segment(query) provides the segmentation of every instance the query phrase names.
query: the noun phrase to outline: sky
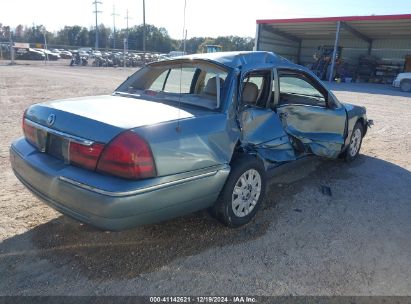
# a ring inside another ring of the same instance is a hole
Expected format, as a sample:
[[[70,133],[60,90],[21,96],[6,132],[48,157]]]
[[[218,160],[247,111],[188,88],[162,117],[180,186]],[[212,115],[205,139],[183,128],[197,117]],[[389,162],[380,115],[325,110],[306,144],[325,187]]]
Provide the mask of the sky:
[[[381,0],[311,0],[307,1],[299,0],[202,0],[186,0],[186,23],[187,37],[203,36],[212,37],[231,35],[255,37],[256,19],[271,19],[336,16],[398,14],[411,14],[411,0],[397,0],[393,1]],[[95,25],[93,0],[0,0],[0,23],[14,27],[19,24],[28,25],[45,25],[49,31],[55,31],[67,25],[80,25],[88,27]],[[183,32],[184,0],[145,0],[146,12],[146,23],[165,28],[173,39],[183,39]],[[98,9],[102,11],[98,16],[99,22],[113,28],[113,4],[115,7],[117,28],[126,28],[126,10],[129,9],[129,27],[143,23],[143,0],[98,0],[102,2]]]

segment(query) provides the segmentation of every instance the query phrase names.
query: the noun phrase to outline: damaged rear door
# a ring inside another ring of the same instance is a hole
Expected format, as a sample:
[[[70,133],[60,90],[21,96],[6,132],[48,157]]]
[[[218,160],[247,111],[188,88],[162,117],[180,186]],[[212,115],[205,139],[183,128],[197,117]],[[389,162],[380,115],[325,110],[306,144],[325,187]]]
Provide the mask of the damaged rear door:
[[[273,70],[255,70],[242,74],[240,85],[239,116],[239,122],[241,130],[241,144],[246,149],[256,153],[264,160],[274,163],[290,161],[296,159],[295,153],[288,136],[284,131],[281,121],[276,113],[269,107],[274,99]]]
[[[286,69],[279,69],[278,75],[276,103],[275,107],[284,127],[285,132],[291,136],[299,144],[295,145],[304,153],[313,153],[317,155],[332,158],[337,158],[344,144],[346,124],[347,117],[344,107],[334,100],[331,94],[311,75],[303,71]]]

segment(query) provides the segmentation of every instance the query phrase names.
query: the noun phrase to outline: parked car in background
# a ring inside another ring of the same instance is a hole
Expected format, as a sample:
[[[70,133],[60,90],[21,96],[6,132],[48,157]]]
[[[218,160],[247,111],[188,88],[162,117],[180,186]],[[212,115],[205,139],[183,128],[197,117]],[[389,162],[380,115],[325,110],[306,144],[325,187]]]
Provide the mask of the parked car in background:
[[[68,51],[62,50],[60,52],[60,57],[63,59],[71,59],[72,57],[72,53]]]
[[[170,51],[168,55],[170,57],[177,57],[186,55],[186,52],[180,51]]]
[[[30,48],[26,49],[22,48],[20,48],[16,50],[16,59],[25,60],[45,60],[45,54],[42,52]]]
[[[89,53],[93,52],[93,49],[89,47],[81,47],[83,48],[79,48],[78,51],[81,52]]]
[[[56,61],[56,60],[60,59],[60,55],[56,53],[54,53],[51,51],[47,49],[34,49],[39,52],[43,52],[48,60],[52,61]]]
[[[402,73],[398,74],[396,78],[393,82],[393,86],[401,89],[401,91],[407,92],[411,92],[411,72],[406,72],[408,73]]]
[[[93,51],[90,53],[93,57],[101,57],[102,55],[101,51],[95,51],[97,50]]]
[[[75,53],[78,53],[80,56],[88,59],[90,56],[91,55],[87,52],[83,50],[78,49],[80,50],[79,51]],[[74,55],[74,52],[73,53]]]
[[[246,224],[252,219],[262,204],[267,183],[267,173],[300,159],[313,155],[334,159],[341,158],[352,160],[358,156],[363,138],[372,122],[366,118],[366,108],[340,102],[311,71],[269,52],[234,52],[191,55],[148,64],[131,76],[110,95],[51,101],[30,106],[23,114],[24,137],[13,142],[10,149],[10,158],[13,170],[23,184],[53,208],[80,221],[108,230],[120,230],[144,224],[157,222],[209,207],[212,214],[227,226],[236,227]]]

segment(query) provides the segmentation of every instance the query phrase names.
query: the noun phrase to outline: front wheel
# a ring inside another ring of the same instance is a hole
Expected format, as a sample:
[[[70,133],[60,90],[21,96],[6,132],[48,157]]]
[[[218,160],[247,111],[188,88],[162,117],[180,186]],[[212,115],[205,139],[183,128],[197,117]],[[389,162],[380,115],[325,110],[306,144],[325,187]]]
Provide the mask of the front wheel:
[[[224,187],[217,201],[211,211],[214,216],[228,227],[238,227],[250,222],[257,212],[261,205],[265,194],[266,177],[265,176],[265,169],[263,165],[256,157],[247,155],[236,158],[231,165],[232,169]]]
[[[363,125],[359,122],[358,121],[354,127],[352,135],[351,134],[350,144],[345,153],[345,160],[347,161],[351,161],[355,159],[358,155],[361,147],[363,135],[364,133],[363,129]]]
[[[411,80],[403,80],[402,82],[401,80],[400,87],[401,91],[406,92],[411,92]]]

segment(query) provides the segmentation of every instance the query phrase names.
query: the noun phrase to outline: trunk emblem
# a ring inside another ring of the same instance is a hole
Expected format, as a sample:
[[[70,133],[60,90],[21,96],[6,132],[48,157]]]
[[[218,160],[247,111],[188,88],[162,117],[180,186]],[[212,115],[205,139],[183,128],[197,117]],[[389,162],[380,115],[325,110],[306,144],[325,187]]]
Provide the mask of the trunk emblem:
[[[47,119],[47,124],[50,126],[54,124],[55,120],[55,116],[54,114],[50,114]]]

